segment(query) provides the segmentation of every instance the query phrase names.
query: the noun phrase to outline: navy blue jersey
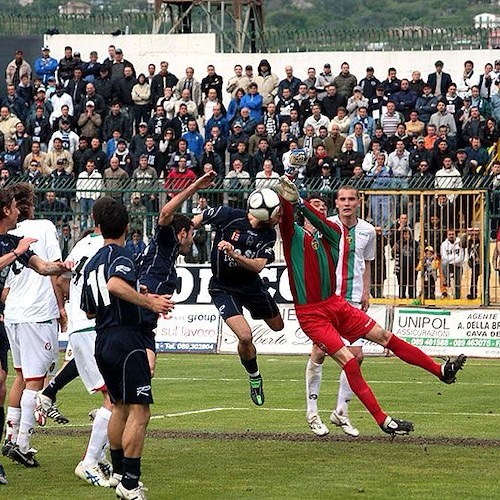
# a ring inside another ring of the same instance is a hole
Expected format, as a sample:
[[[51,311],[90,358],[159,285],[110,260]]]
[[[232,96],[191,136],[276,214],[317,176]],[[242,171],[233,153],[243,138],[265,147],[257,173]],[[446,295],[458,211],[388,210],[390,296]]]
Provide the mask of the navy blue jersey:
[[[153,237],[144,251],[137,259],[137,265],[140,284],[147,286],[149,292],[156,294],[173,294],[177,285],[177,276],[175,267],[179,249],[179,242],[173,225],[166,226],[157,226],[155,233]]]
[[[81,309],[85,312],[96,316],[96,331],[99,332],[109,328],[120,326],[139,326],[141,322],[141,308],[129,302],[120,299],[108,292],[107,283],[111,277],[117,277],[124,280],[136,290],[137,284],[137,273],[131,252],[123,247],[113,244],[102,247],[94,256],[84,269],[84,279],[81,303]]]
[[[179,241],[173,225],[162,226],[158,225],[154,234],[145,250],[137,259],[137,265],[140,285],[145,285],[150,293],[162,295],[167,294],[173,294],[177,286],[177,275],[175,267],[179,249]],[[143,308],[142,312],[143,322],[152,328],[156,327],[158,316],[155,312]]]
[[[3,256],[11,252],[17,248],[19,242],[22,238],[18,236],[7,234],[2,234],[0,237],[0,256]],[[30,258],[36,254],[28,249],[25,253],[19,256],[16,261],[22,264],[23,266],[28,267]],[[7,277],[11,268],[12,264],[0,270],[0,293],[4,288]]]
[[[265,258],[269,263],[273,262],[275,257],[273,248],[276,240],[276,233],[274,229],[268,227],[256,229],[252,227],[244,210],[222,206],[205,210],[202,215],[202,224],[211,224],[216,231],[211,254],[211,266],[214,277],[221,286],[240,287],[247,285],[261,284],[259,274],[243,268],[232,258],[224,252],[218,250],[218,243],[222,240],[230,242],[237,253],[249,258]]]

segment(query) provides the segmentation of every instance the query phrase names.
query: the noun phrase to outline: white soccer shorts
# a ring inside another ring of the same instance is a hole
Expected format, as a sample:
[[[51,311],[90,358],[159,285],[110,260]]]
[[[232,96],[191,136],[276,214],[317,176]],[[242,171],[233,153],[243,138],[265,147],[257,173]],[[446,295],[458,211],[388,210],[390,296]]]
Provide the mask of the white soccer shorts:
[[[58,355],[58,324],[56,319],[41,323],[31,323],[5,324],[12,354],[14,369],[21,369],[25,380],[44,378],[48,374],[54,372]]]
[[[95,351],[96,331],[81,331],[72,333],[69,336],[77,368],[81,379],[89,393],[92,394],[101,390],[105,387],[105,382],[99,370],[94,355]]]
[[[73,350],[71,344],[68,340],[65,352],[64,361],[67,362],[71,361],[74,357]]]

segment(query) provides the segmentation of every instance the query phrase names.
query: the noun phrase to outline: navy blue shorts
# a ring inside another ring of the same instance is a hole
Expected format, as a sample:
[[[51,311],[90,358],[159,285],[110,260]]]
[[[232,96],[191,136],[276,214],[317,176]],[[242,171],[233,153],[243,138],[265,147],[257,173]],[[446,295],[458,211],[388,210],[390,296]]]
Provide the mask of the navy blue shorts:
[[[146,352],[147,343],[139,328],[128,327],[120,327],[107,329],[97,333],[95,349],[95,357],[100,371],[103,377],[112,402],[121,402],[125,404],[153,404],[151,381],[151,374]]]
[[[3,321],[0,324],[0,367],[3,371],[8,372],[8,352],[10,347],[7,335]]]
[[[243,308],[246,308],[250,313],[253,319],[271,319],[279,314],[279,310],[275,301],[263,285],[251,289],[247,288],[240,290],[230,289],[219,285],[211,281],[209,287],[209,292],[215,305],[224,321],[232,317],[239,315],[243,315]]]

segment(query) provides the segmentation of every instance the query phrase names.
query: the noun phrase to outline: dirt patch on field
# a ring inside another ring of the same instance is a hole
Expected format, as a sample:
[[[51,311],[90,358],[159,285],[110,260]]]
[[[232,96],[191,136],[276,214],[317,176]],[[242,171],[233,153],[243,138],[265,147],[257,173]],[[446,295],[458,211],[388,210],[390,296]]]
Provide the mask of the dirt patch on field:
[[[148,436],[157,439],[194,439],[217,440],[227,440],[236,441],[240,440],[259,441],[316,442],[320,441],[333,442],[384,443],[391,442],[395,444],[430,445],[451,446],[500,447],[500,440],[494,439],[464,438],[396,436],[393,440],[390,436],[383,435],[377,436],[360,436],[356,438],[349,438],[348,436],[331,434],[323,437],[317,437],[311,433],[281,433],[248,431],[244,432],[217,432],[195,431],[161,430],[148,430]],[[80,429],[59,427],[53,428],[37,429],[37,433],[50,436],[54,435],[77,436],[90,434],[88,429]]]

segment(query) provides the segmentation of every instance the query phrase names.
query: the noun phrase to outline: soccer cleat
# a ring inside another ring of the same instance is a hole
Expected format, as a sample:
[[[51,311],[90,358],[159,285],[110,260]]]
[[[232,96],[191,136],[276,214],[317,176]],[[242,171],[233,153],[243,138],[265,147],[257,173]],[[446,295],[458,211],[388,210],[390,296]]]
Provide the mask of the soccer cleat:
[[[343,432],[348,435],[354,437],[358,437],[360,433],[359,434],[359,430],[352,425],[348,417],[340,415],[335,409],[330,416],[330,421],[335,425],[342,428]]]
[[[116,490],[116,496],[119,498],[131,500],[146,500],[146,496],[144,487],[140,484],[136,488],[132,489],[127,489],[123,486],[121,482],[117,485]]]
[[[105,478],[103,473],[98,463],[96,463],[90,466],[85,466],[81,461],[76,467],[74,472],[76,476],[94,486],[109,487],[109,481]]]
[[[0,464],[0,485],[5,484],[3,485],[8,484],[8,482],[6,478],[4,467]]]
[[[325,424],[324,424],[319,416],[320,415],[313,415],[312,417],[308,418],[308,422],[309,426],[313,433],[317,435],[318,436],[324,436],[328,434],[329,430]]]
[[[35,458],[35,454],[37,453],[37,449],[31,448],[26,452],[21,451],[18,445],[14,445],[9,452],[8,455],[9,458],[29,468],[39,467],[39,462]]]
[[[396,435],[406,435],[410,433],[408,432],[414,431],[414,426],[413,422],[409,421],[401,420],[397,419],[387,416],[384,422],[380,427],[384,432],[393,436]]]
[[[60,424],[65,424],[69,423],[69,419],[63,415],[62,415],[57,406],[53,404],[49,409],[46,414],[46,415],[57,423]]]
[[[123,476],[121,475],[123,474],[113,473],[109,479],[109,486],[112,488],[116,488],[121,481]]]
[[[462,369],[468,357],[462,354],[455,358],[448,358],[446,362],[441,366],[441,371],[442,373],[440,378],[443,382],[447,384],[453,384],[456,380],[456,375],[458,371]]]
[[[13,448],[15,445],[16,444],[10,441],[6,440],[4,443],[4,445],[2,447],[2,455],[4,456],[8,456],[9,453],[12,447]]]
[[[34,412],[35,420],[39,426],[45,426],[46,424],[48,413],[53,404],[52,399],[44,395],[42,391],[38,391],[36,395],[35,402],[35,408]]]
[[[113,471],[112,464],[105,458],[98,462],[98,464],[104,476],[108,481],[113,474]]]
[[[249,381],[250,387],[250,394],[251,398],[255,405],[260,406],[264,404],[263,379],[259,374],[257,377],[250,377]]]

